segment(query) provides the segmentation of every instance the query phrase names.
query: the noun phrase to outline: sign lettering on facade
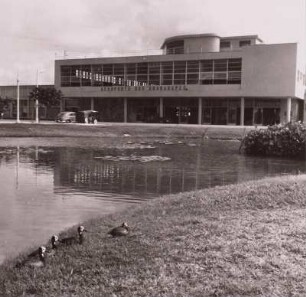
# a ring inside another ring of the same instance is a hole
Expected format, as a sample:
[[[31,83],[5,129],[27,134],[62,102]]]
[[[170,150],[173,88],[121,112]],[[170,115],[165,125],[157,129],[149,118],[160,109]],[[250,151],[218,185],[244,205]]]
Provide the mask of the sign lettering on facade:
[[[101,91],[105,92],[116,91],[188,91],[188,90],[187,86],[183,85],[172,85],[170,86],[123,86],[105,87],[101,87]]]

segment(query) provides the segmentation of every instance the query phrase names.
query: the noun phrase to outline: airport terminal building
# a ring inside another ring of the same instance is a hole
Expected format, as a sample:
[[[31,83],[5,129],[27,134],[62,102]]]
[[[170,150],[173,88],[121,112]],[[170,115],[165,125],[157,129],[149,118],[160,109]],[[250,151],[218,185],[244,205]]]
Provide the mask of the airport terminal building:
[[[163,54],[155,55],[55,60],[55,87],[63,92],[64,96],[61,109],[69,111],[91,109],[99,111],[101,121],[122,122],[157,122],[217,125],[269,125],[305,119],[305,90],[306,80],[304,59],[297,43],[271,44],[264,44],[257,35],[222,37],[215,34],[197,34],[168,37],[161,46]]]

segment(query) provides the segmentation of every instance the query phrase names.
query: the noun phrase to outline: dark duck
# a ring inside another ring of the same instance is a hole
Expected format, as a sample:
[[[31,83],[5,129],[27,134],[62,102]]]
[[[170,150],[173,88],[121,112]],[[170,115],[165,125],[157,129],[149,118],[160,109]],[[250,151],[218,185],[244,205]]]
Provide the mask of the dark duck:
[[[127,223],[125,222],[123,223],[121,223],[123,224],[110,230],[107,234],[111,235],[112,237],[116,237],[125,236],[129,234],[130,229]]]
[[[46,254],[46,247],[42,246],[40,246],[37,250],[27,256],[27,258],[22,261],[17,263],[16,266],[18,268],[25,266],[30,267],[37,268],[44,267],[46,263],[45,252]],[[37,258],[38,255],[38,260]]]
[[[57,240],[61,244],[67,245],[78,244],[83,244],[85,240],[85,237],[84,232],[88,232],[87,231],[84,226],[79,226],[77,229],[77,236],[69,237]]]
[[[46,250],[46,254],[49,256],[54,256],[56,252],[56,250],[59,244],[59,239],[57,235],[52,235],[51,240],[51,248],[49,248]]]

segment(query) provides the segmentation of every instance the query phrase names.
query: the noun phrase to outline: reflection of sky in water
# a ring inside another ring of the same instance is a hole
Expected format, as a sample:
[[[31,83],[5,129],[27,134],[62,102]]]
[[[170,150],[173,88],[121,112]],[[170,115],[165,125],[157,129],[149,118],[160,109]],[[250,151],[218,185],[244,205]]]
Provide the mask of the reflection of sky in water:
[[[56,147],[28,146],[4,148],[0,148],[0,177],[1,193],[0,224],[0,263],[5,255],[15,255],[27,247],[43,243],[49,239],[52,234],[84,220],[121,210],[134,203],[164,194],[184,191],[232,183],[241,182],[245,180],[260,178],[264,176],[285,173],[305,172],[305,162],[270,158],[253,158],[238,154],[239,142],[229,142],[207,141],[201,146],[175,145],[158,145],[154,148],[138,150],[110,149],[101,149],[99,145],[95,146],[84,146]],[[171,161],[142,163],[135,161],[106,161],[100,158],[108,155],[128,157],[133,156],[159,156],[170,157]]]

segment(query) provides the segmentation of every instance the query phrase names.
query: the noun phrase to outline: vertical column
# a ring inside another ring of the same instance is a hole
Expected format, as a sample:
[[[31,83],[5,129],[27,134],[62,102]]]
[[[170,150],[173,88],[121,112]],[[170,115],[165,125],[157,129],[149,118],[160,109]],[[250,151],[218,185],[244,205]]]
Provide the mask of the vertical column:
[[[127,123],[127,98],[124,98],[124,122]]]
[[[198,98],[198,124],[201,125],[202,123],[202,98]]]
[[[162,118],[164,117],[164,109],[163,102],[163,98],[161,97],[159,101],[159,117]]]
[[[244,124],[244,117],[245,101],[243,97],[241,98],[240,109],[240,125],[243,126]]]
[[[287,102],[286,115],[286,121],[288,124],[291,120],[291,109],[292,105],[291,102],[291,98],[289,98],[291,97],[287,98]]]
[[[91,98],[90,107],[91,110],[94,110],[94,98]]]

